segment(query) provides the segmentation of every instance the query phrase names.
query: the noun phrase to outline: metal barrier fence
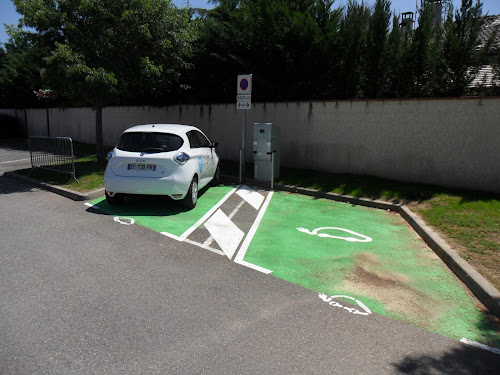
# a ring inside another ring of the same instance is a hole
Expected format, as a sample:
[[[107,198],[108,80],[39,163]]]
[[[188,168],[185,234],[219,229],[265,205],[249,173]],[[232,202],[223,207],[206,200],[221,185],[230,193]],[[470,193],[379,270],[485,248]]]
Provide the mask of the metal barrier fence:
[[[73,148],[72,139],[68,137],[52,137],[30,136],[29,141],[30,152],[32,169],[30,173],[32,172],[34,168],[39,168],[63,173],[71,175],[70,180],[73,178],[78,182],[75,175],[75,169]]]

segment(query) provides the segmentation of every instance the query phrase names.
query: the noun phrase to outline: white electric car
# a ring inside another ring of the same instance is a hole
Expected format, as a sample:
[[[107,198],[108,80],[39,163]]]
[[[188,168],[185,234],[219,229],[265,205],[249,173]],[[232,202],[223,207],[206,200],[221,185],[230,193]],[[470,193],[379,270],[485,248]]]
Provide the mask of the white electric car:
[[[110,204],[120,203],[126,194],[143,195],[167,195],[176,200],[182,200],[186,207],[195,208],[198,197],[198,191],[207,185],[213,180],[219,184],[219,158],[215,151],[219,143],[211,141],[197,128],[193,126],[174,124],[150,124],[135,126],[126,130],[121,136],[119,143],[108,155],[108,163],[104,175],[105,197]]]

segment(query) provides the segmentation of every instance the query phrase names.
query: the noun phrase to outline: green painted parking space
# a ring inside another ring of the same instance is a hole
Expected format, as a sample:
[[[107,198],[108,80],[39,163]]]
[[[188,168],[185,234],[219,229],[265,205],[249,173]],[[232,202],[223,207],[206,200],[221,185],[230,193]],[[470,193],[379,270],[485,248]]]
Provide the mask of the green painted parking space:
[[[195,208],[190,210],[185,209],[180,202],[175,202],[164,197],[128,197],[124,204],[112,206],[108,204],[104,197],[95,200],[89,203],[96,208],[104,212],[117,217],[122,218],[125,224],[129,219],[133,219],[135,224],[140,225],[160,233],[168,233],[175,236],[180,236],[190,228],[229,193],[235,187],[222,185],[202,190]]]
[[[391,212],[281,192],[275,193],[258,229],[244,257],[245,261],[270,270],[274,276],[303,286],[320,293],[320,297],[332,306],[343,307],[342,302],[354,304],[356,300],[362,303],[356,313],[366,314],[361,307],[365,306],[371,311],[391,317],[443,335],[458,339],[465,338],[495,347],[500,348],[500,333],[485,313],[481,312],[465,288],[441,261],[407,225],[399,215]],[[340,296],[335,301],[327,296]]]

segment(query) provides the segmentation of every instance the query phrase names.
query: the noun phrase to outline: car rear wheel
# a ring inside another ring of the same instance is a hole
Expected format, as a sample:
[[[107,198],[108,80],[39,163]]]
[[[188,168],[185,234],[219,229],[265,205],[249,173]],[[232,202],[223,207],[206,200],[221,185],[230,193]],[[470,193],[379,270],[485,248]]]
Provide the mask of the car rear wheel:
[[[115,194],[114,196],[111,196],[107,193],[109,192],[105,192],[106,201],[111,205],[115,205],[119,204],[123,202],[123,196],[119,194]]]
[[[191,182],[190,186],[186,195],[183,201],[184,206],[188,208],[189,209],[193,209],[196,205],[198,197],[198,184],[196,176],[195,176]]]

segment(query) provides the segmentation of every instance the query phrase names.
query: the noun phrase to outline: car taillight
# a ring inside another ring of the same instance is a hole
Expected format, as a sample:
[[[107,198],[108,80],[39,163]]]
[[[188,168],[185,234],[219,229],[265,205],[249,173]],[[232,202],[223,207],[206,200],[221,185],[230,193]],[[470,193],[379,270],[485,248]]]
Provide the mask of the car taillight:
[[[191,157],[187,154],[183,152],[179,152],[173,159],[180,165],[182,165],[186,163],[190,158]]]

